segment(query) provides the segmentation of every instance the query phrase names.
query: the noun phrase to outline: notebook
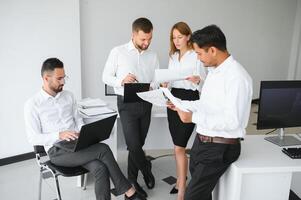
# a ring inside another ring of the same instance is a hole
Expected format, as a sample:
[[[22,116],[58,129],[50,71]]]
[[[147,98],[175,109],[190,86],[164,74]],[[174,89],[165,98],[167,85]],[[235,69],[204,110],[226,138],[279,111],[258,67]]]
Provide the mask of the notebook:
[[[69,141],[64,140],[54,144],[57,147],[65,150],[71,152],[75,152],[88,147],[101,141],[108,139],[110,135],[116,119],[117,115],[117,114],[114,115],[94,122],[86,125],[82,126],[78,139]]]

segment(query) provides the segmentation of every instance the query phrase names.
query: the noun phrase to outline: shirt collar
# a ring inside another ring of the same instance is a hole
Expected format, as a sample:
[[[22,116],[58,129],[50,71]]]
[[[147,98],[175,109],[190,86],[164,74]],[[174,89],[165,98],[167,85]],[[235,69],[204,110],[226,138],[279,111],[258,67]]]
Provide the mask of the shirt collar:
[[[62,92],[56,93],[58,94],[54,97],[49,94],[42,88],[40,92],[41,96],[42,96],[43,100],[54,99],[58,99],[60,97]]]
[[[223,70],[227,69],[227,65],[228,65],[233,62],[233,58],[231,55],[226,59],[219,65],[211,70],[212,72],[217,73],[221,71],[225,71]]]
[[[130,40],[130,41],[127,45],[127,47],[129,51],[133,50],[137,50],[132,40]]]
[[[146,52],[147,51],[148,51],[148,49],[146,50],[142,50],[140,53],[139,51],[135,46],[132,40],[130,40],[130,41],[127,45],[128,52],[129,51],[135,50],[139,53],[142,54]]]

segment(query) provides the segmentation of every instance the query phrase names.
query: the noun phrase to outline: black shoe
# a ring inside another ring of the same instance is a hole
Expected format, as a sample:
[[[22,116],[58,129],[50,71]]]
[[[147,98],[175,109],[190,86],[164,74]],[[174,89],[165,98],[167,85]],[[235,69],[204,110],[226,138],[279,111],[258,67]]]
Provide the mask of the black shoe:
[[[171,189],[170,194],[177,194],[178,192],[178,188],[177,190],[176,186],[175,186]]]
[[[155,179],[153,175],[151,170],[152,166],[151,162],[149,161],[148,160],[147,166],[143,173],[143,178],[147,187],[149,188],[147,189],[153,189],[155,185]]]
[[[137,193],[138,193],[144,197],[144,198],[148,197],[147,193],[143,189],[137,182],[138,181],[130,181],[130,182],[135,189]]]
[[[129,197],[126,195],[124,195],[124,199],[127,200],[146,200],[146,197],[144,197],[140,194],[137,192],[136,192],[130,197]]]

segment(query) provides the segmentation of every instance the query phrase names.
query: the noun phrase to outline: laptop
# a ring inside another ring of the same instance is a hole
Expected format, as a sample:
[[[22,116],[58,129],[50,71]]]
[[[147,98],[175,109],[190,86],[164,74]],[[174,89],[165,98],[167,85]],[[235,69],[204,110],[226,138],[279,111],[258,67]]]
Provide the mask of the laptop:
[[[143,102],[144,100],[140,98],[137,94],[138,92],[142,92],[149,91],[150,85],[150,83],[126,83],[128,84],[124,84],[124,101],[125,103],[138,102]]]
[[[54,144],[57,147],[65,150],[71,152],[75,152],[88,147],[101,141],[108,139],[110,135],[116,119],[117,118],[117,114],[114,115],[88,124],[82,126],[78,139],[68,141],[64,140]]]

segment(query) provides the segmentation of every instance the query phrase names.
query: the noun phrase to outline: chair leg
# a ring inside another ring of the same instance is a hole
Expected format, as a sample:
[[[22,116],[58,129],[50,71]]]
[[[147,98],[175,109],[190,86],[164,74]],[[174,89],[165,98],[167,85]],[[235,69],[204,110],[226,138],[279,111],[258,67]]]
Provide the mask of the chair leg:
[[[38,189],[39,193],[38,196],[38,200],[41,200],[42,184],[42,169],[40,172],[39,185],[39,191]]]
[[[86,190],[87,180],[88,173],[87,175],[87,173],[83,175],[84,177],[84,179],[83,188],[81,189]]]
[[[55,182],[56,187],[57,195],[58,200],[61,200],[61,196],[60,189],[59,185],[58,178],[57,176],[54,176]]]

